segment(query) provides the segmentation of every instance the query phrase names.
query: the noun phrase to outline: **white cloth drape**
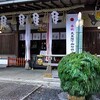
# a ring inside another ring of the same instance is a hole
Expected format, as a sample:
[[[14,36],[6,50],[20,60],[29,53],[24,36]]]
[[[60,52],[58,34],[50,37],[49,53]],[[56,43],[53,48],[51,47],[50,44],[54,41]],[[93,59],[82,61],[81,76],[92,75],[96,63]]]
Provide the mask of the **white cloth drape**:
[[[31,30],[29,21],[29,17],[27,15],[26,20],[26,25],[25,38],[25,60],[28,60],[26,61],[30,60],[30,46],[31,34]]]
[[[48,28],[48,30],[46,36],[46,43],[47,51],[47,55],[51,55],[52,53],[52,20],[51,15],[49,15]]]

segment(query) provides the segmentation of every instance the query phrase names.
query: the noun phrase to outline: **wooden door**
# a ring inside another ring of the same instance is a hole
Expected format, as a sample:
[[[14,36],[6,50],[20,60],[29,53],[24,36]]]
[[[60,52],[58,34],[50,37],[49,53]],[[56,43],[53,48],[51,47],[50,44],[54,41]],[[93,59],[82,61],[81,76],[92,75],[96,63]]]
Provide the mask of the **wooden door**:
[[[18,53],[17,54],[18,50],[18,38],[16,33],[2,33],[4,34],[0,34],[0,54],[5,55],[6,54],[10,54],[17,55]]]
[[[84,28],[83,41],[83,50],[86,51],[87,51],[93,54],[100,54],[100,30],[99,30],[96,28]]]

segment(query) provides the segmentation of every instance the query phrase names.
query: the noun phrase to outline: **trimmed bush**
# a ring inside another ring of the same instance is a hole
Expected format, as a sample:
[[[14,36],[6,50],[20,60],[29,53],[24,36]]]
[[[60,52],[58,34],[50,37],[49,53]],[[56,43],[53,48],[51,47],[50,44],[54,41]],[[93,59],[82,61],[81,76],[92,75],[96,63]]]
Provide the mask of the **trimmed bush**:
[[[58,73],[61,83],[61,87],[63,90],[64,91],[68,92],[70,95],[75,96],[85,96],[90,94],[95,93],[100,91],[100,62],[99,58],[96,57],[96,56],[86,52],[82,52],[84,53],[72,53],[62,58],[58,65]]]

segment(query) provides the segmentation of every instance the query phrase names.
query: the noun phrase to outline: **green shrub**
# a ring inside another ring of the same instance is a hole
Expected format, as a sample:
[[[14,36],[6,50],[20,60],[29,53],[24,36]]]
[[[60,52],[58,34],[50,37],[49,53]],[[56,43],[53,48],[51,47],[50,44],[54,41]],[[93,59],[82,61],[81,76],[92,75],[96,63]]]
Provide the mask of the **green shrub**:
[[[61,83],[61,88],[65,91],[67,91],[70,95],[75,96],[85,96],[100,91],[100,63],[99,58],[96,57],[96,56],[86,52],[84,52],[79,54],[77,53],[72,53],[62,58],[58,65],[58,73]]]

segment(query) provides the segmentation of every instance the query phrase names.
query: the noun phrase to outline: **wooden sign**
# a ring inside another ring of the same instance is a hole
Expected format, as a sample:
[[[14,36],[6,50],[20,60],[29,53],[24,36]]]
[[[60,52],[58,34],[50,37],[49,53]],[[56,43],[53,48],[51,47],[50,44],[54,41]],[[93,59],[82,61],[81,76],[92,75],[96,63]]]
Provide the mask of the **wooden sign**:
[[[39,32],[42,32],[47,31],[47,23],[40,23],[38,29]]]

